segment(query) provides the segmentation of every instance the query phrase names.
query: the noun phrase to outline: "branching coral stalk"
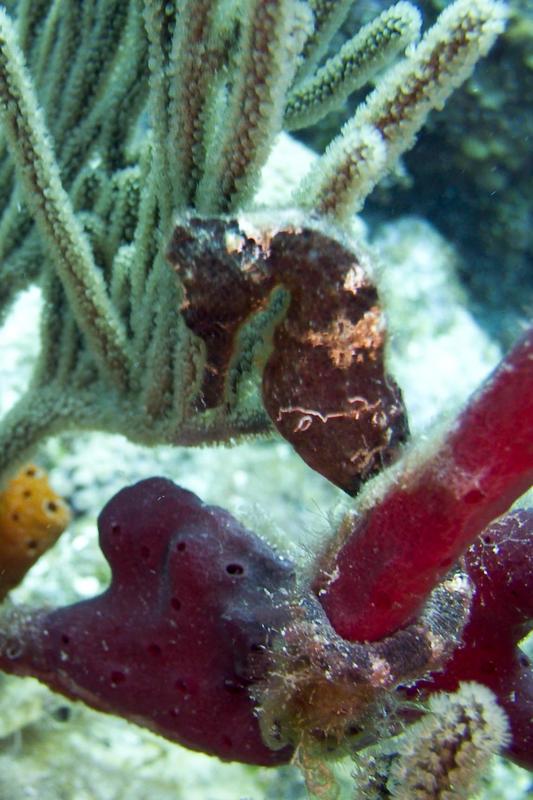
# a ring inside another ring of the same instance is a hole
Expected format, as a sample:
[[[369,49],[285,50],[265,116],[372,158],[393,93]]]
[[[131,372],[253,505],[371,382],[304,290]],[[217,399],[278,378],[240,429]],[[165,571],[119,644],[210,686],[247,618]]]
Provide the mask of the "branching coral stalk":
[[[371,76],[387,65],[403,50],[418,38],[421,22],[419,11],[407,2],[401,2],[385,11],[369,24],[365,26],[350,40],[308,81],[298,84],[289,92],[284,115],[284,126],[288,131],[311,125],[331,110],[340,107],[347,96],[365,84]]]
[[[103,368],[120,385],[127,383],[128,357],[124,332],[108,297],[101,275],[96,268],[89,244],[74,213],[68,196],[62,186],[43,120],[20,54],[14,43],[17,38],[6,12],[0,11],[0,111],[5,132],[16,158],[20,176],[42,232],[53,255],[53,263],[66,291],[75,316],[81,328],[88,337]]]
[[[244,204],[251,199],[260,171],[272,147],[274,138],[282,127],[286,93],[293,79],[306,33],[311,29],[311,20],[306,6],[296,0],[256,0],[250,3],[250,8],[243,25],[237,77],[228,102],[225,130],[221,131],[221,143],[216,144],[218,152],[199,186],[196,205],[200,212],[210,214],[224,212]]]
[[[353,0],[309,0],[308,4],[313,14],[313,29],[309,34],[305,42],[302,52],[302,62],[299,64],[295,82],[299,82],[316,69],[317,65],[326,54],[332,38],[341,26],[353,4]]]
[[[223,60],[222,56],[223,40],[215,26],[218,3],[212,0],[194,1],[183,3],[178,11],[177,26],[172,43],[173,81],[170,87],[171,104],[168,111],[171,122],[171,136],[167,145],[168,157],[176,162],[174,179],[181,194],[182,203],[185,208],[193,205],[197,187],[205,164],[209,114],[218,87],[217,74]]]
[[[469,76],[478,58],[489,50],[498,34],[502,31],[505,18],[505,6],[484,0],[459,0],[443,12],[436,24],[424,37],[420,44],[410,52],[405,60],[392,69],[328,148],[318,171],[314,172],[297,192],[297,201],[307,207],[338,218],[345,218],[361,208],[366,197],[385,172],[391,169],[399,156],[411,147],[430,110],[441,107],[454,89]],[[357,151],[361,146],[360,132],[368,129],[377,131],[375,160],[371,147],[364,155]],[[363,158],[367,163],[361,164]]]

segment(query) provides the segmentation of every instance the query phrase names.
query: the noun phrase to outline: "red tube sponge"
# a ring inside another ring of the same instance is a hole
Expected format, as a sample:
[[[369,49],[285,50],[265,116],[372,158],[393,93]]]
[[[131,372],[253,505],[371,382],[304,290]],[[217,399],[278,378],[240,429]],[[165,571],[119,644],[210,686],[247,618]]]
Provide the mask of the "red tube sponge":
[[[531,485],[533,476],[533,328],[516,345],[470,401],[446,436],[435,455],[411,469],[404,471],[377,505],[361,517],[349,516],[341,529],[342,545],[329,564],[323,565],[314,588],[335,630],[344,638],[352,641],[379,640],[405,625],[417,615],[429,594],[465,550],[492,520],[501,514]]]

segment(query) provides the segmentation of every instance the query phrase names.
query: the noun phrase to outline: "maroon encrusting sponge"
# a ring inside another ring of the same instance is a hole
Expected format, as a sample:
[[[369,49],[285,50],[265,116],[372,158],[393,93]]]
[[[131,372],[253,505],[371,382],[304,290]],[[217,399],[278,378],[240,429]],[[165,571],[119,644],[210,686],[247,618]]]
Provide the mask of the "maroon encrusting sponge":
[[[293,588],[293,566],[221,508],[203,504],[195,495],[162,478],[152,478],[120,491],[104,508],[99,518],[100,544],[113,572],[110,586],[102,595],[59,610],[20,614],[18,624],[12,619],[12,642],[0,647],[0,668],[13,673],[38,677],[53,689],[97,708],[125,717],[187,747],[230,760],[269,765],[285,762],[291,757],[290,747],[274,752],[263,743],[247,686],[261,677],[261,656],[273,632],[283,624],[287,600]]]

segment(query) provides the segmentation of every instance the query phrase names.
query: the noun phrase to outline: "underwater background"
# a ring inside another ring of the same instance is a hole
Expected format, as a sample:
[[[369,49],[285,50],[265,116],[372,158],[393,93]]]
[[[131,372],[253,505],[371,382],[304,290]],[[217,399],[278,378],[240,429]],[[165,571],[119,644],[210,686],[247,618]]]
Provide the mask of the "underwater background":
[[[437,420],[451,416],[495,365],[531,317],[533,305],[533,177],[531,147],[533,137],[533,3],[529,0],[511,0],[512,13],[506,30],[488,56],[440,114],[431,116],[415,147],[403,159],[398,169],[375,189],[360,218],[360,235],[375,254],[378,282],[388,317],[390,367],[405,396],[412,434],[427,438]],[[54,490],[68,502],[74,518],[62,538],[32,569],[12,598],[18,603],[62,605],[95,595],[106,586],[109,573],[96,541],[96,518],[103,505],[121,488],[146,476],[165,475],[207,502],[221,505],[305,565],[348,503],[345,495],[307,467],[286,442],[275,436],[226,448],[145,448],[108,434],[66,433],[45,443],[34,458],[48,473]],[[224,763],[186,750],[133,725],[56,696],[34,680],[0,676],[0,800],[142,800],[148,797],[167,800],[296,800],[308,796],[297,768],[264,769]],[[43,309],[38,288],[21,292],[0,331],[0,415],[4,414],[22,393],[38,353],[34,322]],[[299,133],[297,140],[282,135],[265,169],[259,194],[260,202],[282,202],[351,112],[348,108]],[[496,758],[479,794],[479,800],[522,800],[533,795],[532,775]],[[356,5],[342,29],[354,30],[388,5],[380,0],[366,0]],[[427,27],[447,2],[423,0],[419,4]],[[339,781],[349,799],[351,763],[347,760],[338,766]]]

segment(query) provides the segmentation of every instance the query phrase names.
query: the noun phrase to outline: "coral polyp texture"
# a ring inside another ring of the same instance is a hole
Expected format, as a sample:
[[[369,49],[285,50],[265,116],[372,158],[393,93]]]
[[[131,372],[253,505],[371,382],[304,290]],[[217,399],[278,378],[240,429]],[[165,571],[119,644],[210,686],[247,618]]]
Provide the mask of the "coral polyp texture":
[[[401,734],[388,741],[383,748],[371,748],[357,759],[355,776],[358,800],[376,800],[391,797],[401,800],[416,798],[450,797],[467,800],[481,787],[483,772],[494,753],[510,740],[506,717],[490,691],[478,683],[462,683],[454,694],[439,693],[432,696],[427,706],[427,715],[412,725],[407,736]]]
[[[505,24],[506,6],[493,0],[455,0],[421,38],[419,10],[401,1],[363,28],[333,57],[325,54],[352,3],[315,0],[96,0],[89,3],[13,0],[0,9],[0,315],[22,289],[38,283],[43,300],[38,357],[28,386],[0,422],[0,473],[6,483],[35,446],[61,431],[97,430],[121,434],[142,445],[231,444],[240,437],[280,433],[305,463],[345,492],[347,504],[367,479],[388,468],[347,512],[304,569],[222,509],[163,478],[149,478],[119,492],[99,515],[100,546],[113,574],[103,594],[60,608],[30,608],[7,599],[0,609],[0,667],[8,673],[36,677],[61,693],[150,729],[193,750],[252,765],[299,764],[313,795],[334,798],[337,792],[328,757],[368,750],[357,762],[367,768],[369,798],[381,780],[382,796],[435,797],[434,787],[417,775],[428,751],[434,760],[440,797],[461,797],[474,788],[488,755],[501,749],[523,766],[531,766],[531,671],[517,644],[530,625],[530,515],[524,511],[500,520],[502,562],[467,549],[530,486],[533,469],[533,332],[527,332],[445,431],[423,447],[406,444],[409,428],[401,391],[389,372],[388,340],[373,254],[358,237],[353,214],[413,143],[430,110],[439,109],[488,51]],[[356,113],[289,197],[265,208],[257,201],[266,163],[281,134],[319,119],[369,81],[376,83]],[[507,630],[494,639],[488,616]]]

